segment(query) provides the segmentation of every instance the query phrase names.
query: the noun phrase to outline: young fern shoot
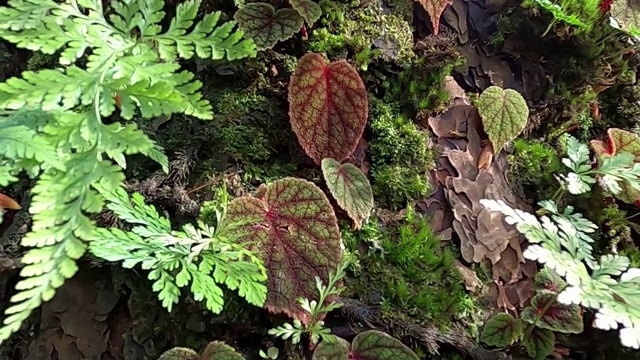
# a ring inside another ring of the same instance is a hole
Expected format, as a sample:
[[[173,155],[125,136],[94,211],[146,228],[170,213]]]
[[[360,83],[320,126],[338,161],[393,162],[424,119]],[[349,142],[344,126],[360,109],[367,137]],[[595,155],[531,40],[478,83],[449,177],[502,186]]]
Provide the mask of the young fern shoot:
[[[121,118],[132,120],[137,111],[142,118],[182,113],[204,119],[212,119],[211,106],[202,96],[199,90],[202,84],[189,71],[179,71],[178,58],[188,59],[196,55],[203,58],[232,60],[256,54],[255,44],[242,38],[242,32],[234,31],[234,21],[218,25],[220,12],[205,15],[201,21],[194,21],[202,0],[188,0],[180,4],[166,32],[160,24],[165,15],[162,0],[112,0],[106,15],[102,0],[9,0],[6,7],[0,7],[0,37],[22,48],[49,54],[59,54],[60,68],[25,72],[0,84],[0,188],[16,181],[18,173],[24,171],[37,181],[31,192],[33,197],[29,210],[33,219],[32,229],[22,240],[22,245],[31,248],[23,258],[22,278],[16,286],[18,291],[10,300],[0,332],[0,342],[5,341],[42,302],[50,300],[60,286],[77,272],[76,262],[85,252],[90,241],[95,237],[96,227],[88,214],[101,212],[103,199],[95,189],[100,188],[104,194],[116,191],[125,179],[122,169],[126,167],[126,155],[143,154],[158,162],[166,172],[169,162],[158,146],[133,124],[104,123],[101,118],[111,116],[118,110]]]

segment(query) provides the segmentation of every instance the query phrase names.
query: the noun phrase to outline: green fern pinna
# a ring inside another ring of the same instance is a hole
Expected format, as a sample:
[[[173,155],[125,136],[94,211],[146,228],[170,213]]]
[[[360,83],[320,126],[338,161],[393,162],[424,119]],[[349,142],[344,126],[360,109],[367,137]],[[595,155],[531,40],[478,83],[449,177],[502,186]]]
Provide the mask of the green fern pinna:
[[[126,155],[142,153],[158,162],[167,172],[168,160],[159,147],[132,123],[104,123],[102,119],[116,113],[122,119],[131,120],[137,112],[143,118],[182,113],[202,119],[212,119],[211,105],[200,94],[201,83],[189,71],[181,71],[177,60],[195,57],[232,60],[257,54],[254,42],[242,39],[244,33],[234,30],[235,22],[218,23],[221,13],[206,14],[200,21],[194,22],[202,0],[188,0],[177,6],[176,13],[164,30],[160,23],[165,17],[163,0],[109,0],[110,8],[104,9],[102,0],[10,0],[7,7],[0,7],[0,37],[24,49],[59,55],[60,68],[25,72],[0,84],[0,188],[13,183],[22,171],[37,180],[31,192],[33,196],[29,209],[33,219],[32,231],[22,239],[22,245],[31,248],[23,258],[22,278],[16,286],[18,291],[11,299],[0,333],[0,341],[5,341],[42,302],[50,300],[60,286],[78,270],[76,263],[99,232],[89,215],[102,211],[105,194],[117,192],[124,180],[123,170],[126,166]]]

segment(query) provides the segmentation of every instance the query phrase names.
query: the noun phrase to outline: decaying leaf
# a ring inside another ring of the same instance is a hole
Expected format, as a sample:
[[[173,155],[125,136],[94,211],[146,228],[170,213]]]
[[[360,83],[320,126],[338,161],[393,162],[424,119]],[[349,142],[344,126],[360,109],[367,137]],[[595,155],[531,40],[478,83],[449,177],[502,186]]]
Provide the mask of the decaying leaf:
[[[446,7],[453,4],[453,0],[417,0],[428,14],[429,14],[431,23],[433,30],[433,35],[438,35],[439,31],[440,22],[440,18]]]
[[[4,209],[11,210],[20,210],[21,208],[20,204],[19,204],[13,199],[1,193],[0,194],[0,212]]]
[[[374,205],[374,201],[372,189],[368,179],[355,165],[347,163],[341,165],[340,163],[331,158],[327,158],[322,161],[321,167],[327,186],[340,207],[345,210],[354,222],[355,229],[360,229],[364,221],[368,219]]]
[[[309,26],[313,26],[314,23],[320,18],[322,14],[322,10],[320,6],[316,3],[310,0],[289,0],[290,5],[291,3],[292,8],[296,10],[304,19]]]
[[[245,33],[247,37],[253,40],[258,50],[264,50],[272,48],[277,42],[286,40],[290,38],[299,31],[304,23],[304,20],[296,10],[287,8],[276,10],[269,3],[248,3],[239,9],[234,16],[239,28]]]
[[[612,128],[607,131],[607,137],[606,141],[594,140],[591,141],[591,146],[594,151],[597,160],[600,162],[605,158],[612,157],[620,153],[629,153],[635,156],[635,162],[640,162],[640,136],[631,132],[615,128]],[[636,190],[628,181],[623,181],[619,183],[622,191],[614,196],[620,200],[627,203],[638,203],[640,200],[640,191]]]
[[[497,86],[491,86],[482,92],[478,100],[477,106],[485,130],[493,146],[495,152],[498,153],[503,149],[506,144],[514,139],[523,132],[526,126],[529,114],[529,110],[525,100],[518,92],[512,89],[503,89]]]
[[[319,165],[324,158],[332,158],[340,162],[344,161],[355,150],[364,131],[368,117],[368,96],[366,88],[357,71],[347,61],[337,61],[327,64],[325,58],[320,54],[312,53],[303,56],[299,61],[297,67],[290,80],[288,96],[290,105],[289,110],[290,122],[299,142],[307,154]]]
[[[268,291],[265,308],[274,313],[282,312],[305,323],[309,322],[309,315],[300,306],[296,299],[300,297],[312,300],[317,300],[316,276],[326,283],[330,271],[335,271],[342,256],[342,242],[333,208],[326,196],[317,186],[306,180],[294,178],[284,178],[267,185],[262,198],[248,197],[237,198],[230,202],[226,220],[230,223],[248,223],[239,231],[246,232],[241,241],[251,242],[250,248],[261,258],[268,273]]]

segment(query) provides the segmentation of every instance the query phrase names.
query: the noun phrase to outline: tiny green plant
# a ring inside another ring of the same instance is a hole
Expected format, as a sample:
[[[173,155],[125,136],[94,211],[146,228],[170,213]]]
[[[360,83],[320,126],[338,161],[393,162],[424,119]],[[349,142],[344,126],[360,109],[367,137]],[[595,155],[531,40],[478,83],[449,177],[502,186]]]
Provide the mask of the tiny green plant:
[[[340,284],[346,274],[346,270],[349,266],[351,261],[349,256],[345,256],[335,272],[330,273],[328,284],[324,285],[321,278],[316,278],[316,285],[319,295],[318,301],[301,298],[297,299],[303,309],[309,314],[310,320],[307,325],[296,319],[293,324],[287,323],[269,330],[268,333],[281,338],[285,340],[291,338],[292,343],[296,344],[299,343],[303,334],[308,334],[310,337],[310,343],[311,347],[315,346],[321,340],[328,343],[336,341],[337,337],[330,332],[330,329],[324,328],[324,318],[328,313],[341,307],[341,303],[330,300],[336,297],[342,292],[343,288]]]
[[[270,359],[274,360],[278,358],[279,354],[279,349],[275,347],[269,347],[265,353],[265,351],[261,349],[259,352],[259,356],[264,359]]]
[[[165,16],[163,0],[113,0],[106,9],[101,0],[10,0],[0,11],[0,37],[20,48],[58,56],[59,68],[27,71],[0,84],[0,187],[17,181],[21,172],[38,179],[31,192],[33,196],[29,210],[33,220],[32,229],[21,241],[21,245],[31,248],[22,259],[21,279],[16,286],[18,292],[11,297],[0,333],[0,342],[10,337],[40,304],[53,298],[57,289],[78,271],[76,262],[86,251],[97,227],[89,215],[101,212],[104,200],[95,188],[100,187],[106,192],[116,191],[123,184],[126,155],[143,154],[158,162],[168,172],[168,161],[158,145],[132,123],[104,122],[103,118],[118,114],[123,119],[132,120],[137,113],[144,119],[181,112],[202,119],[212,119],[211,105],[200,93],[201,84],[190,71],[180,71],[179,59],[202,58],[232,60],[256,55],[255,43],[242,39],[243,33],[235,30],[235,21],[219,24],[221,12],[208,13],[201,21],[195,21],[202,0],[188,0],[179,4],[167,29],[163,31],[161,24]]]

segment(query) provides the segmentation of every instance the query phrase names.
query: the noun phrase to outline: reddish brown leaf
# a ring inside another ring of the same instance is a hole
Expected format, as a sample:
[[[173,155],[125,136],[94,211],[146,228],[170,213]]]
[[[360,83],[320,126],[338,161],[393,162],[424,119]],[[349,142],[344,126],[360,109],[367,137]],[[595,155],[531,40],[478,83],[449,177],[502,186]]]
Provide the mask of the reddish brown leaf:
[[[228,206],[227,222],[232,223],[247,223],[239,232],[246,234],[240,239],[251,243],[250,247],[262,260],[268,272],[268,292],[265,307],[272,312],[282,312],[305,323],[309,321],[309,316],[300,306],[296,299],[300,297],[318,300],[315,277],[319,277],[326,285],[330,271],[335,271],[342,255],[340,234],[334,211],[325,194],[314,184],[306,180],[294,178],[284,178],[265,186],[266,190],[261,198],[249,197],[236,198]]]
[[[16,210],[20,210],[21,206],[13,199],[7,196],[0,193],[0,209]]]
[[[635,156],[635,162],[640,162],[640,137],[631,132],[615,128],[612,128],[607,131],[607,137],[606,141],[594,140],[591,141],[591,146],[594,151],[596,158],[599,162],[606,158],[614,156],[620,153],[629,153]],[[640,201],[640,193],[627,182],[624,181],[619,183],[623,191],[615,196],[626,203],[635,203]]]
[[[433,29],[433,35],[438,35],[440,22],[440,18],[446,7],[453,4],[453,0],[417,0],[429,15]]]
[[[324,158],[332,158],[340,162],[344,161],[355,149],[364,131],[368,117],[368,100],[366,88],[357,71],[347,61],[338,61],[327,64],[324,57],[319,54],[313,53],[305,55],[301,58],[289,84],[289,100],[290,104],[289,113],[292,127],[301,145],[307,154],[319,165]]]

